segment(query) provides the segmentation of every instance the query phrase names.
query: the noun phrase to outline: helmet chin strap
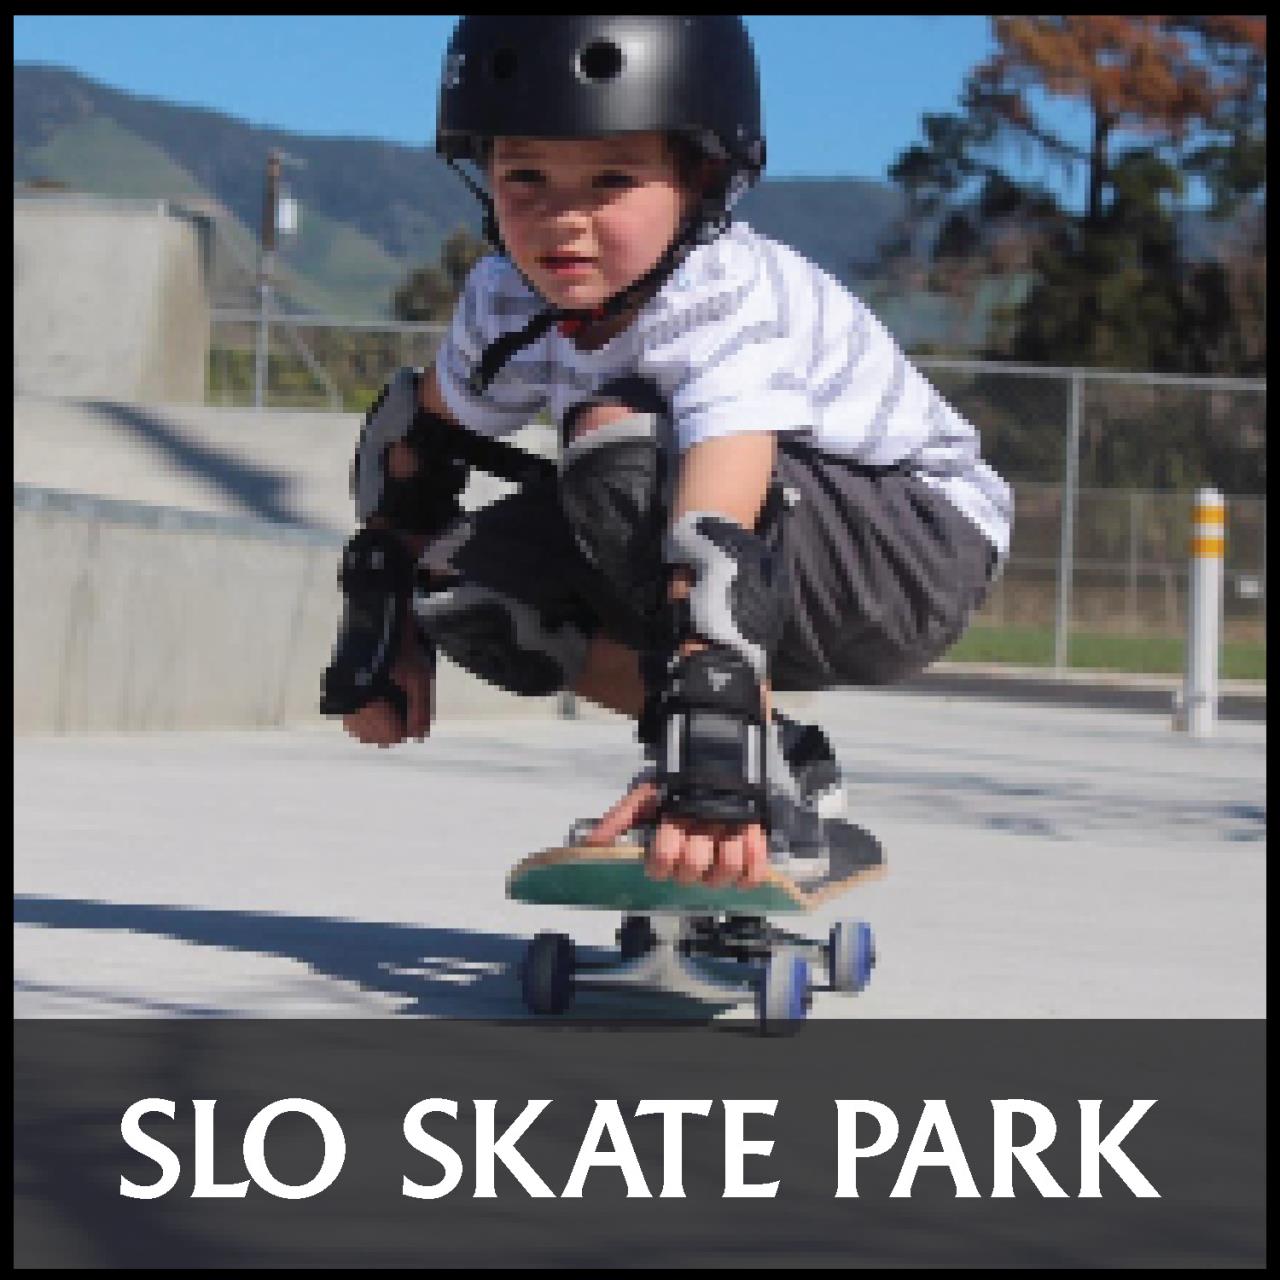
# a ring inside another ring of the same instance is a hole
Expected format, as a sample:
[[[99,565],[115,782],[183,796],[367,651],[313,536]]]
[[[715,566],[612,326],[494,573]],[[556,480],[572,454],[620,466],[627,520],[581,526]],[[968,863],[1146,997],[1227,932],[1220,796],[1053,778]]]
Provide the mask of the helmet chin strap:
[[[727,229],[732,217],[723,197],[717,201],[704,196],[700,212],[685,220],[656,264],[634,282],[592,308],[562,308],[549,303],[521,328],[501,335],[487,346],[472,369],[468,381],[468,389],[476,396],[482,395],[498,374],[517,353],[538,340],[554,325],[559,324],[567,336],[572,336],[589,322],[613,318],[656,293],[693,248],[712,241]],[[460,176],[484,208],[483,230],[486,238],[500,254],[506,256],[531,292],[540,297],[540,292],[513,260],[502,241],[491,197],[451,159],[449,164]]]

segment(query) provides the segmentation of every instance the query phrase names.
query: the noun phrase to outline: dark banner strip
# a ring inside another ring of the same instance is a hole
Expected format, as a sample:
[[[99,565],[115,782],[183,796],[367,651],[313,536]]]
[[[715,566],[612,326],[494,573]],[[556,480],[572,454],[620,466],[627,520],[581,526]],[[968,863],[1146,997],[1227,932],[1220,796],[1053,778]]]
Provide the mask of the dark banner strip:
[[[21,1267],[860,1266],[1250,1266],[1264,1263],[1265,1024],[1258,1022],[814,1022],[793,1038],[761,1039],[750,1024],[487,1023],[389,1019],[342,1021],[22,1021],[15,1023],[15,1264]]]

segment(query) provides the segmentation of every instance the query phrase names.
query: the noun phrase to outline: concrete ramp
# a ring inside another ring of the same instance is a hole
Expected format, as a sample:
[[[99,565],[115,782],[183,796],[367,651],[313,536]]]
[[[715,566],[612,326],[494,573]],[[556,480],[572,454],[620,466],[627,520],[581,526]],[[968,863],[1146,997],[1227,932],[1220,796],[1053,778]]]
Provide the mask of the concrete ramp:
[[[209,228],[204,220],[172,210],[166,202],[43,195],[14,201],[14,387],[29,392],[117,397],[145,402],[166,400],[203,401],[210,334],[206,270]]]
[[[355,527],[347,477],[359,423],[358,415],[303,412],[262,412],[191,405],[149,405],[113,400],[73,400],[14,395],[14,479],[21,484],[210,514],[249,518],[345,534]]]
[[[348,485],[349,470],[361,420],[360,414],[297,410],[256,410],[180,404],[148,405],[112,399],[71,399],[16,393],[14,403],[14,481],[19,484],[218,515],[248,518],[347,536],[355,527]],[[463,499],[470,509],[488,502],[512,487],[476,473]],[[553,457],[555,445],[551,429],[534,426],[515,434],[513,442],[529,451]]]

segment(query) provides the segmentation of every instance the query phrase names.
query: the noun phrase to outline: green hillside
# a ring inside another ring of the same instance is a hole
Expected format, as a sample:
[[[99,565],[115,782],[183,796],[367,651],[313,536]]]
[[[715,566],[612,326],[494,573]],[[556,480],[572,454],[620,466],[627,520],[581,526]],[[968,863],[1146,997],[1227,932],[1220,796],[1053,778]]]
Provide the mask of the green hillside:
[[[162,149],[138,137],[109,118],[94,115],[55,130],[42,144],[24,151],[22,168],[27,180],[55,181],[75,190],[114,197],[167,198],[201,207],[217,207],[220,203]],[[297,306],[337,314],[376,314],[406,269],[373,241],[315,211],[308,211],[301,221],[297,243],[286,246],[280,265],[280,289]],[[223,208],[218,225],[237,261],[252,265],[256,260],[256,236],[239,219]]]
[[[14,71],[14,181],[51,178],[78,189],[107,194],[132,194],[129,185],[146,177],[134,160],[138,147],[130,144],[117,167],[114,152],[119,133],[101,134],[102,148],[92,157],[66,143],[64,134],[77,138],[88,121],[109,121],[130,139],[167,157],[186,177],[166,190],[151,184],[142,194],[189,195],[192,183],[244,226],[256,228],[260,219],[266,158],[276,148],[301,161],[286,174],[302,211],[301,240],[285,249],[314,287],[338,301],[340,312],[368,315],[387,314],[391,289],[411,267],[434,260],[445,237],[459,225],[479,229],[475,203],[452,172],[428,150],[369,140],[314,138],[253,126],[218,112],[175,105],[114,90],[61,67],[16,65]],[[299,296],[309,290],[300,281]]]
[[[174,197],[207,195],[189,172],[161,149],[137,137],[108,117],[94,115],[57,130],[46,141],[25,151],[22,157],[25,175],[59,182],[73,188],[97,194],[134,197]]]
[[[296,241],[285,243],[280,254],[290,267],[308,281],[323,282],[325,291],[334,300],[333,309],[339,314],[351,316],[378,314],[386,307],[387,301],[410,267],[407,261],[395,258],[379,244],[347,224],[339,222],[312,208],[302,207]]]

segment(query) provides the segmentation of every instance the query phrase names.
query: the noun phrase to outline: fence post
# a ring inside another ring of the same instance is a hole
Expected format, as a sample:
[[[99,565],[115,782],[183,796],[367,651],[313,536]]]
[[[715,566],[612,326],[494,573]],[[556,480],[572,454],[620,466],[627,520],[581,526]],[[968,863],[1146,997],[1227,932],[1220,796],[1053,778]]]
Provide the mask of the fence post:
[[[259,318],[256,343],[254,405],[258,409],[265,407],[269,356],[269,317],[271,302],[271,287],[268,274],[267,255],[263,256],[263,272],[259,288]]]
[[[1077,494],[1079,444],[1082,406],[1082,379],[1078,370],[1071,373],[1071,388],[1064,484],[1062,499],[1062,524],[1054,646],[1054,670],[1060,674],[1066,670],[1074,552],[1074,534]]]
[[[1216,489],[1204,488],[1196,493],[1190,544],[1190,571],[1185,680],[1181,707],[1175,717],[1175,727],[1184,729],[1193,736],[1204,737],[1213,734],[1217,714],[1221,619],[1223,604],[1223,573],[1225,534],[1225,509],[1222,496]]]
[[[1141,491],[1133,490],[1129,496],[1129,554],[1126,603],[1126,610],[1128,630],[1132,634],[1138,633],[1138,569],[1139,523],[1138,514]]]

